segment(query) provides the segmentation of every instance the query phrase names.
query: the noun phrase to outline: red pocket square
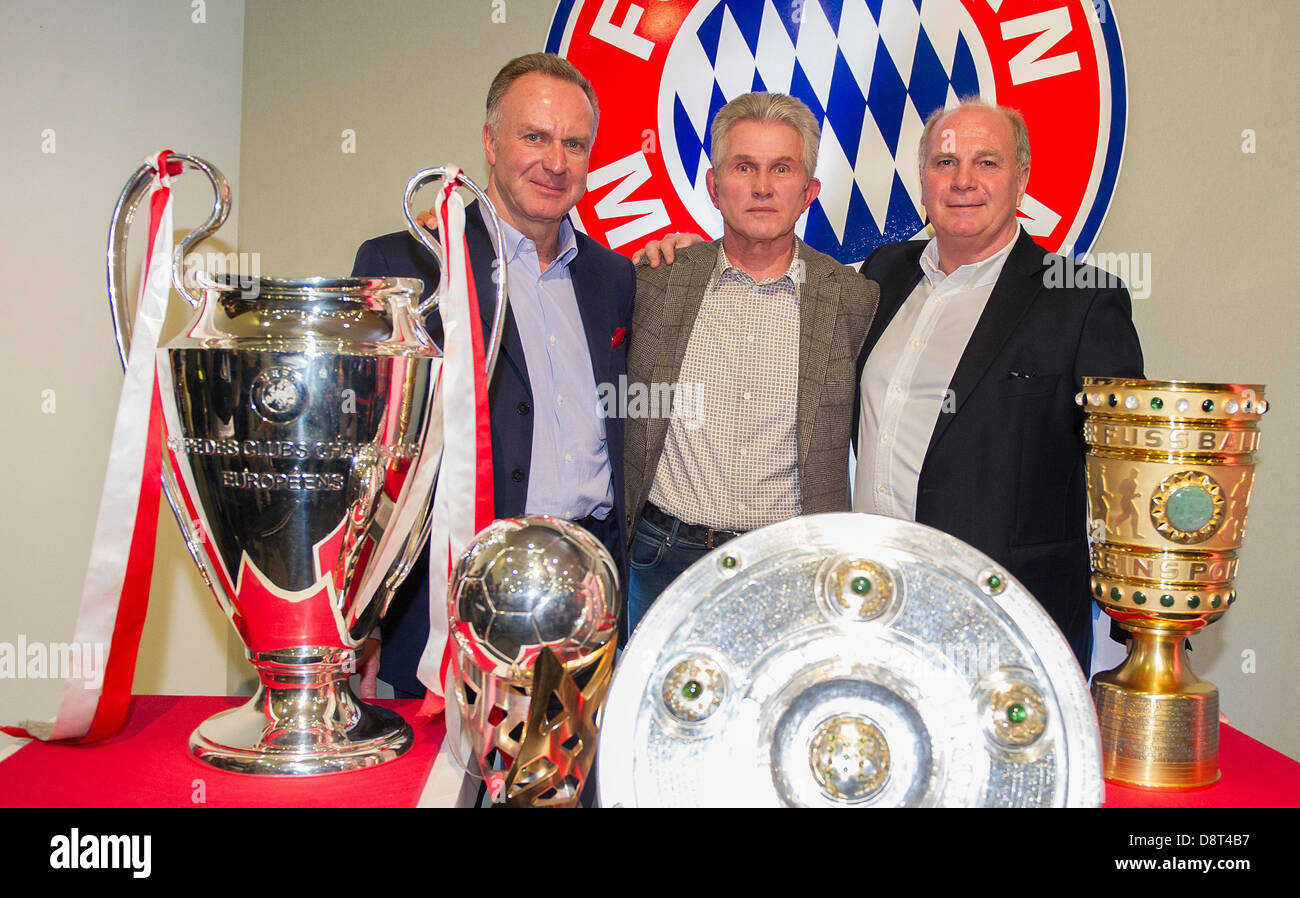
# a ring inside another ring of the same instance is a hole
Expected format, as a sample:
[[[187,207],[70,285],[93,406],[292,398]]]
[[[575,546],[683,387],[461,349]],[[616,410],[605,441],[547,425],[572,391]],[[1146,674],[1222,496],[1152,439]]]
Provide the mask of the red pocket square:
[[[624,341],[626,336],[626,329],[620,325],[613,333],[611,340],[611,349],[614,349],[621,345]]]

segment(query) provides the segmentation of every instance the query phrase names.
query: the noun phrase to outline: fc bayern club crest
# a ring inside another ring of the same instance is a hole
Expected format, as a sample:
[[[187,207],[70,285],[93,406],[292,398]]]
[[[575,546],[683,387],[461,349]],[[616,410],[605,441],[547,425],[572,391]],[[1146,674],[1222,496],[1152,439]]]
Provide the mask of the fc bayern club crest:
[[[628,255],[649,240],[678,229],[721,236],[722,222],[705,189],[712,117],[726,102],[753,89],[789,93],[806,102],[822,125],[818,170],[822,191],[798,225],[798,233],[810,245],[848,264],[862,260],[881,243],[912,238],[924,230],[916,155],[924,118],[933,110],[971,94],[1021,110],[1030,128],[1034,161],[1020,217],[1027,231],[1048,249],[1084,253],[1097,235],[1114,190],[1123,151],[1126,113],[1124,59],[1113,12],[1104,0],[695,0],[560,0],[547,38],[547,50],[568,58],[592,81],[600,100],[601,121],[590,164],[587,194],[572,213],[583,231]]]

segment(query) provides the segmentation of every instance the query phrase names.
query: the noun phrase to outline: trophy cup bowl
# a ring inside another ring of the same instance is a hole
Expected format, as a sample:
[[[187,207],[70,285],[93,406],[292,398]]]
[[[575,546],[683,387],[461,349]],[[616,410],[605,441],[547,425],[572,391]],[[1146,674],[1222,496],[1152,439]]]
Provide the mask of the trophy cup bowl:
[[[207,175],[216,194],[212,216],[177,248],[172,265],[173,284],[196,313],[182,334],[158,352],[158,374],[164,422],[163,485],[192,557],[243,641],[261,682],[247,704],[207,719],[191,734],[190,750],[198,760],[222,770],[249,774],[312,775],[362,769],[396,758],[413,745],[412,731],[397,713],[359,701],[348,688],[358,649],[377,624],[427,536],[430,501],[442,452],[438,382],[443,356],[424,329],[420,280],[389,278],[288,280],[195,274],[202,296],[191,295],[183,277],[185,253],[223,223],[230,209],[230,188],[215,167],[196,157],[173,153],[171,158]],[[126,231],[150,179],[147,166],[133,176],[118,201],[109,238],[109,284],[120,353],[127,356],[132,319],[123,302]]]
[[[1092,590],[1096,602],[1133,637],[1125,663],[1093,677],[1092,692],[1100,722],[1105,778],[1148,788],[1191,788],[1218,780],[1218,688],[1193,674],[1186,655],[1186,637],[1217,621],[1237,599],[1234,586],[1248,505],[1254,481],[1254,455],[1259,441],[1258,420],[1268,409],[1263,386],[1086,377],[1076,401],[1085,408],[1086,472],[1091,533]]]
[[[227,771],[275,773],[320,773],[368,766],[395,757],[413,744],[410,728],[392,711],[359,703],[346,684],[355,667],[355,651],[378,623],[387,597],[380,580],[406,572],[411,544],[419,538],[434,479],[415,476],[422,463],[435,465],[438,448],[427,443],[431,390],[441,359],[412,308],[422,286],[416,280],[259,280],[252,298],[238,281],[207,279],[202,311],[187,332],[160,351],[166,359],[159,367],[167,434],[164,471],[180,501],[186,538],[249,652],[261,681],[250,703],[204,722],[190,739],[197,758]]]

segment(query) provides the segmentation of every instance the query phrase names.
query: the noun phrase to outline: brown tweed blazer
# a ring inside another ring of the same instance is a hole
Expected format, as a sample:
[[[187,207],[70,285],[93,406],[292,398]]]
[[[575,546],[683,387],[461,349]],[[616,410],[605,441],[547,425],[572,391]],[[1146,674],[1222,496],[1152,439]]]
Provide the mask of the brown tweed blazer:
[[[799,366],[796,423],[801,510],[805,514],[851,510],[848,482],[848,454],[856,393],[856,362],[878,302],[878,286],[858,273],[800,242],[798,252],[805,265],[806,280],[800,289]],[[707,283],[717,260],[718,243],[705,241],[676,251],[676,263],[651,269],[645,262],[637,268],[637,289],[628,357],[628,383],[676,383]],[[669,418],[641,418],[625,421],[625,478],[628,533],[633,533],[649,493],[666,438]]]

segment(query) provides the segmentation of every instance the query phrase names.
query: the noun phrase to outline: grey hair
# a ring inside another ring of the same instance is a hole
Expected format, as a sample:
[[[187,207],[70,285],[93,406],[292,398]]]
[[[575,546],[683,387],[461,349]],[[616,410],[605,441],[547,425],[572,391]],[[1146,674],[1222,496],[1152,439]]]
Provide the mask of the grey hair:
[[[811,180],[815,173],[819,147],[820,131],[816,118],[807,105],[800,100],[786,94],[763,92],[753,92],[737,97],[726,104],[715,116],[711,125],[711,158],[716,162],[722,157],[721,149],[731,128],[740,122],[747,121],[780,122],[793,127],[800,136],[803,144],[803,161],[806,177]]]
[[[930,140],[940,121],[949,114],[964,108],[982,108],[997,111],[1007,120],[1012,129],[1015,144],[1016,166],[1018,173],[1031,165],[1031,151],[1027,126],[1021,113],[1014,108],[990,103],[978,96],[967,96],[959,99],[958,104],[947,108],[941,107],[933,111],[926,119],[918,147],[918,170],[924,171]]]
[[[554,54],[538,52],[518,57],[508,62],[495,76],[488,91],[486,103],[486,121],[495,133],[499,128],[502,102],[508,89],[519,78],[530,73],[538,73],[574,84],[583,90],[592,110],[593,137],[599,121],[599,108],[595,92],[589,80],[569,61]]]

